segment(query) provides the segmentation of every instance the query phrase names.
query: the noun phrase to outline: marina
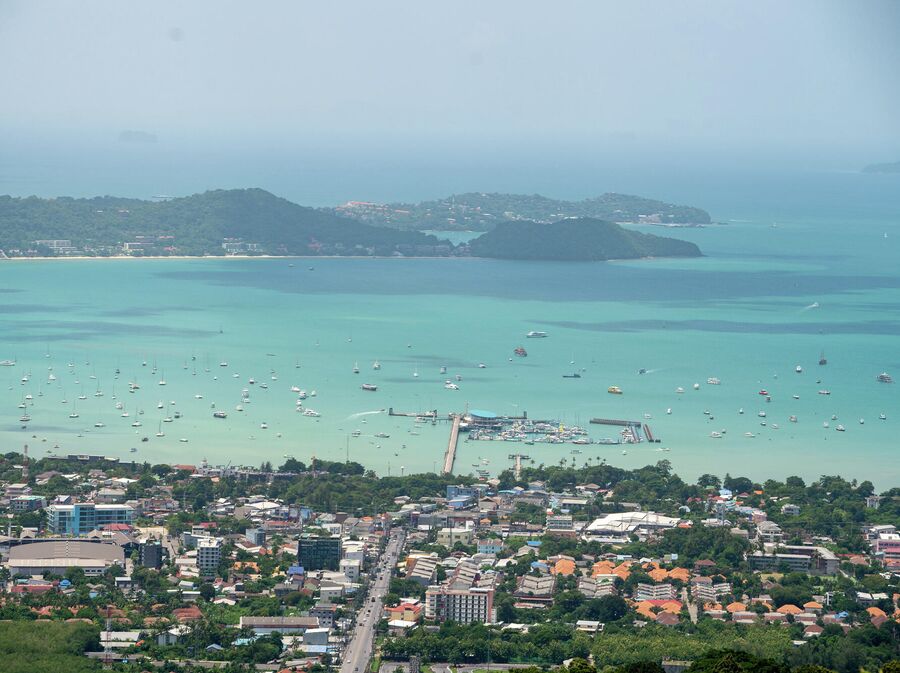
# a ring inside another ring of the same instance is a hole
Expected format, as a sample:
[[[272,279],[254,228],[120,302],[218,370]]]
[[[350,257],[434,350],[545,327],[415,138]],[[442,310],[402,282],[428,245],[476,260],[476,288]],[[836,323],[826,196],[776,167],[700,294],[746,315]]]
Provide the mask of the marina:
[[[803,475],[826,459],[850,475],[861,453],[887,465],[895,408],[893,386],[878,379],[880,373],[894,379],[898,366],[888,337],[821,334],[823,320],[860,322],[858,306],[840,295],[817,296],[821,308],[802,312],[813,300],[780,297],[744,310],[729,300],[729,318],[777,331],[786,320],[807,321],[809,334],[732,334],[723,342],[716,331],[693,330],[688,341],[671,341],[677,322],[657,331],[652,320],[678,321],[684,314],[675,301],[652,305],[627,300],[637,290],[657,292],[675,261],[580,266],[578,282],[566,277],[571,267],[545,267],[569,288],[566,295],[550,292],[528,266],[454,260],[321,260],[299,289],[300,268],[274,260],[190,260],[23,262],[0,266],[0,287],[20,290],[2,295],[8,309],[0,332],[0,357],[14,363],[0,367],[0,433],[9,446],[28,442],[38,451],[58,445],[63,452],[128,456],[134,447],[142,460],[179,462],[203,459],[251,465],[287,454],[357,461],[380,472],[443,470],[453,416],[481,406],[510,421],[504,429],[464,428],[461,420],[453,470],[494,475],[509,466],[506,456],[522,452],[543,463],[613,459],[621,466],[638,466],[657,461],[661,450],[681,474],[709,472],[718,464],[753,475],[765,456],[778,456]],[[590,323],[584,308],[593,305],[581,287],[611,287],[622,274],[632,280],[604,305],[602,322]],[[434,293],[453,276],[452,294],[383,294],[410,276]],[[40,307],[51,264],[62,277],[52,312]],[[115,287],[144,286],[148,292],[123,310]],[[702,276],[704,267],[718,264],[714,247],[708,259],[676,263]],[[550,338],[527,338],[527,358],[513,355],[529,331],[541,330]],[[469,320],[447,321],[447,315],[487,315],[474,334]],[[615,331],[618,324],[641,330],[641,337]],[[559,425],[586,430],[586,435],[558,433]],[[182,296],[187,286],[192,300],[181,304],[165,299]],[[591,424],[591,418],[623,421],[622,425]],[[736,226],[722,233],[734,237],[745,230]],[[741,293],[743,285],[734,280],[728,292]],[[543,419],[555,427],[533,432]],[[224,299],[222,284],[235,284]],[[824,348],[828,366],[817,365]],[[623,394],[607,393],[613,383]],[[78,297],[93,296],[90,307]]]

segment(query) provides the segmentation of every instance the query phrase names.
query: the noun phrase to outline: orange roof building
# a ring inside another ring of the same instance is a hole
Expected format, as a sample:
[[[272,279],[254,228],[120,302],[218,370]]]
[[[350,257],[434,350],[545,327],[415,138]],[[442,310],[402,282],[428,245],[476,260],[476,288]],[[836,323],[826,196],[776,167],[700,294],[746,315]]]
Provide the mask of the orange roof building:
[[[576,566],[574,561],[567,559],[559,559],[553,567],[552,573],[556,575],[561,575],[566,576],[574,574]]]
[[[787,614],[794,615],[799,614],[803,612],[803,610],[795,605],[791,604],[784,604],[775,611],[782,614]]]
[[[746,605],[742,603],[738,602],[734,602],[730,604],[724,608],[730,613],[746,611],[747,609]]]

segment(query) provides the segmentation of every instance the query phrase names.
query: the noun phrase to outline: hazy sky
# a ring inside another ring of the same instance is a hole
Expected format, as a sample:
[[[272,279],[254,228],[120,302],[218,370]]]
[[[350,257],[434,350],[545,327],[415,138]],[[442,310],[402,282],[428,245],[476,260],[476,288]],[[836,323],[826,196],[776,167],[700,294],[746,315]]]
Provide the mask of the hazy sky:
[[[876,160],[900,159],[900,1],[754,0],[576,2],[484,1],[235,2],[211,1],[132,3],[113,1],[63,2],[0,0],[0,139],[7,147],[0,172],[15,177],[14,162],[85,146],[152,146],[180,154],[212,148],[233,153],[310,147],[344,153],[388,146],[410,152],[445,146],[477,154],[486,147],[564,147],[590,152],[780,156],[786,152]]]

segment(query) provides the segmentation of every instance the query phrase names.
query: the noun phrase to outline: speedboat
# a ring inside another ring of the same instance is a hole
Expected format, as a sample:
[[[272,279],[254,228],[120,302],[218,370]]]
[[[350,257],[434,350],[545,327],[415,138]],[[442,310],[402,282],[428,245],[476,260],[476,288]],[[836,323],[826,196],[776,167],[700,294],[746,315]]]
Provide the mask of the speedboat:
[[[707,379],[707,384],[710,385],[720,385],[720,379],[719,379],[715,377],[711,377]]]
[[[823,389],[818,391],[818,394],[823,395],[829,395],[831,394],[829,390],[825,389]]]
[[[714,431],[710,433],[710,437],[713,438],[721,438],[723,437],[722,433],[715,431]]]
[[[213,417],[216,418],[221,419],[225,419],[227,416],[226,412],[222,411],[217,411],[213,413]]]
[[[459,390],[459,386],[457,384],[450,382],[448,382],[444,384],[445,389],[454,390]]]
[[[757,393],[761,396],[768,396],[769,393],[768,392],[766,389],[762,389]]]
[[[886,383],[893,383],[893,377],[885,372],[883,372],[876,377],[879,382]]]
[[[623,394],[622,389],[617,386],[613,385],[608,387],[607,392],[611,394],[619,395]]]
[[[844,432],[845,430],[844,426],[840,424],[836,426],[835,430],[840,432]]]
[[[677,394],[681,394],[685,392],[684,388],[682,387],[677,387],[675,391]]]
[[[526,338],[544,338],[548,336],[547,332],[537,331],[530,331],[526,333]]]
[[[365,383],[361,385],[361,389],[365,391],[371,391],[373,392],[377,390],[377,385]]]

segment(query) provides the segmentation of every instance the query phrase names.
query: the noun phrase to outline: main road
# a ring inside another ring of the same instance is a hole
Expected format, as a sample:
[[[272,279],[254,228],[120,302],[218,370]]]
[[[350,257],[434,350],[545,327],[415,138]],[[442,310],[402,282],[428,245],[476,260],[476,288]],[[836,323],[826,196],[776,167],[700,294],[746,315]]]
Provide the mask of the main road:
[[[383,605],[383,598],[388,591],[391,575],[403,546],[403,532],[398,530],[391,533],[385,549],[375,569],[375,578],[372,582],[365,604],[359,609],[355,628],[344,650],[340,673],[366,673],[366,667],[372,656],[375,627],[380,619]]]

